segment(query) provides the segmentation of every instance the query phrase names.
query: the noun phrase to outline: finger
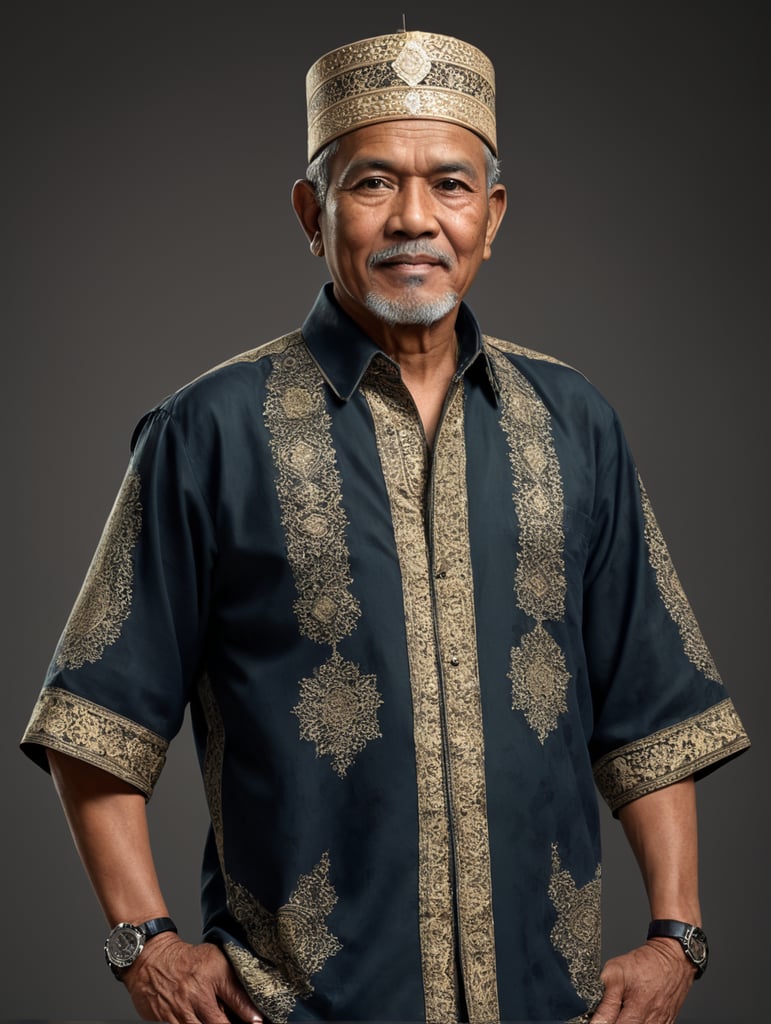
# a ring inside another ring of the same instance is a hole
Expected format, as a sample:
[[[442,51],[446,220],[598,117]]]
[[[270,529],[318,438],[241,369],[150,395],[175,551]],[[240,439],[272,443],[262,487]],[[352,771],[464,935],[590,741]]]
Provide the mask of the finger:
[[[219,999],[224,1009],[229,1009],[240,1020],[250,1024],[263,1024],[262,1014],[252,1002],[230,966],[229,976],[224,980],[219,988]]]
[[[601,978],[604,988],[603,997],[590,1020],[589,1024],[616,1024],[622,1009],[624,994],[624,980],[623,973],[614,966],[609,964],[602,973]]]
[[[249,1003],[247,1013],[232,1004],[231,1000],[231,1004],[221,1003],[220,1008],[226,1016],[229,1024],[235,1024],[242,1021],[246,1024],[264,1024],[264,1020],[261,1014]]]
[[[224,1019],[229,1024],[235,1021],[242,1021],[246,1024],[263,1024],[263,1017],[247,999],[240,999],[234,997],[222,1005],[222,1009],[226,1015]]]
[[[604,1000],[597,1008],[594,1014],[590,1019],[589,1024],[615,1024],[619,1020],[619,1016],[621,1009],[621,1004],[611,1004]]]

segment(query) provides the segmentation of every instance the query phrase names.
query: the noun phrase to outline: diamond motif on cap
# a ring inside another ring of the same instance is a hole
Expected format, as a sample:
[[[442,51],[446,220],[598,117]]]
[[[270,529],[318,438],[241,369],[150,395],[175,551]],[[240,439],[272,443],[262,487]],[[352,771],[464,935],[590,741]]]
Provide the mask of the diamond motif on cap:
[[[432,67],[432,63],[424,47],[416,41],[407,41],[398,57],[392,62],[392,66],[397,75],[407,84],[414,87],[425,79]]]

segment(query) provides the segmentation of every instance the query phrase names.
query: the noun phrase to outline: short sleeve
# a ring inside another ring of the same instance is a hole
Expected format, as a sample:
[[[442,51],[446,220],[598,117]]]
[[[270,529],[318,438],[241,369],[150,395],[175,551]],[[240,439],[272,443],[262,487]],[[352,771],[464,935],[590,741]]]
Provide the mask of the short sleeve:
[[[149,797],[161,771],[169,743],[181,726],[189,696],[197,677],[205,640],[211,573],[216,554],[210,510],[193,472],[188,452],[177,425],[166,410],[160,407],[143,419],[135,432],[129,465],[83,583],[54,654],[43,686],[22,739],[22,751],[46,768],[45,748],[52,748],[95,765],[132,784]]]
[[[725,688],[677,574],[620,425],[614,415],[612,429],[606,433],[599,453],[593,539],[585,580],[584,601],[584,641],[594,701],[594,727],[590,748],[597,786],[614,813],[624,803],[692,775],[698,778],[749,746],[749,740]]]

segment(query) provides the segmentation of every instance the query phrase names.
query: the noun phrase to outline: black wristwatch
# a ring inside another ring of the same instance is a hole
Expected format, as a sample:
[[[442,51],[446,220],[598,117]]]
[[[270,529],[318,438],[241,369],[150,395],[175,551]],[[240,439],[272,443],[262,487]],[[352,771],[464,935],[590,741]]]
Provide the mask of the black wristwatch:
[[[121,971],[135,962],[148,940],[165,931],[177,932],[177,928],[171,918],[164,917],[149,920],[139,925],[135,925],[124,922],[118,924],[110,931],[104,946],[104,951],[106,960],[116,978],[122,980]]]
[[[696,968],[696,979],[700,978],[707,968],[709,956],[709,948],[706,934],[700,927],[675,920],[652,920],[649,926],[647,938],[660,937],[666,937],[678,940],[682,946],[686,956]]]

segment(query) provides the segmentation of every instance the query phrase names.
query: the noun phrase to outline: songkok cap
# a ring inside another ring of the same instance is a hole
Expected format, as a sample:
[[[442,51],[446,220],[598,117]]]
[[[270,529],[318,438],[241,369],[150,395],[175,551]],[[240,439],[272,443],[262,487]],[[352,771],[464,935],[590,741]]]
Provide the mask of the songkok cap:
[[[432,119],[452,122],[476,132],[497,155],[495,115],[495,85],[493,64],[478,48],[453,37],[419,31],[400,31],[347,44],[325,54],[312,65],[306,76],[309,162],[327,144],[339,136],[368,124],[401,119]]]

